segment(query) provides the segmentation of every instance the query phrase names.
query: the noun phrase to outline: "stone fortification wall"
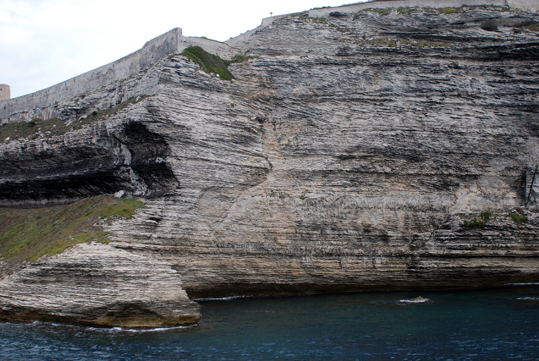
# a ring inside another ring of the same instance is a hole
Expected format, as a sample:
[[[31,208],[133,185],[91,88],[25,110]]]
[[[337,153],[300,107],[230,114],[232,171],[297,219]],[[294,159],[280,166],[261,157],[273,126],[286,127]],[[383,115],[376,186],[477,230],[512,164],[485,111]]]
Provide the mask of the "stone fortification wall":
[[[10,86],[6,84],[0,84],[0,101],[5,100],[7,100],[11,98],[10,91]]]
[[[172,53],[178,53],[189,46],[198,45],[210,52],[228,59],[238,52],[234,47],[246,42],[258,29],[270,26],[275,20],[291,15],[285,14],[262,19],[261,26],[223,43],[204,38],[184,37],[180,28],[176,28],[147,42],[141,49],[123,58],[43,90],[27,95],[11,99],[0,92],[0,122],[8,122],[13,114],[50,105],[57,101],[83,94],[148,69],[158,60]],[[464,5],[486,5],[509,6],[529,11],[539,11],[539,1],[535,0],[397,0],[393,1],[379,1],[309,10],[309,17],[326,16],[335,11],[352,13],[368,8],[395,8],[403,6],[458,7]],[[17,117],[13,117],[12,121],[16,121]]]
[[[37,92],[0,102],[0,122],[8,122],[13,114],[34,109],[40,107],[45,107],[61,100],[83,94],[109,84],[115,81],[127,78],[137,73],[148,69],[159,60],[173,53],[178,53],[187,47],[194,45],[199,45],[208,51],[226,58],[232,57],[233,50],[226,44],[204,38],[184,37],[181,28],[176,28],[147,42],[141,49],[118,60],[53,86]],[[13,117],[13,121],[19,117]]]

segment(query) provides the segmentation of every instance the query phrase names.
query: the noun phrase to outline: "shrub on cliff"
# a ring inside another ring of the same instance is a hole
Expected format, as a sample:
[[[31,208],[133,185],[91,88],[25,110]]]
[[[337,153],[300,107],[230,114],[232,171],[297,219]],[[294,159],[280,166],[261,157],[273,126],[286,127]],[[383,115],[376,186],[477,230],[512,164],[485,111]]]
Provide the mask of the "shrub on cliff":
[[[185,49],[181,54],[192,60],[196,63],[200,65],[201,69],[208,73],[213,73],[218,74],[221,79],[230,80],[234,78],[232,74],[228,69],[227,65],[224,60],[217,55],[212,54],[207,52],[198,46],[192,46]]]
[[[481,211],[479,217],[473,217],[473,219],[469,220],[464,220],[464,226],[468,228],[482,228],[486,226],[486,225],[493,216],[493,213],[489,211]],[[463,214],[458,215],[462,218],[466,216]]]
[[[511,212],[509,215],[514,222],[518,224],[525,223],[529,220],[528,219],[527,216],[523,215],[521,215],[515,212]]]

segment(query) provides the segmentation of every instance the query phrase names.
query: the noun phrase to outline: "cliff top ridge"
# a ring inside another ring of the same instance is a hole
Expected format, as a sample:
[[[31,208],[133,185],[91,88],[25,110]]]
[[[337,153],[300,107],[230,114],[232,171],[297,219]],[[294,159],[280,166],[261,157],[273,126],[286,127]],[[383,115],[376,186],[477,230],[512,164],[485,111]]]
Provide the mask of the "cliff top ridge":
[[[240,51],[236,48],[248,42],[249,38],[258,31],[270,25],[276,20],[290,16],[295,14],[283,14],[262,19],[260,26],[237,36],[225,42],[221,42],[199,37],[183,37],[181,28],[176,28],[147,42],[141,49],[113,62],[42,90],[15,98],[0,98],[0,123],[9,122],[12,114],[47,106],[59,101],[86,93],[134,75],[149,68],[158,61],[173,53],[180,53],[189,46],[199,46],[211,53],[217,54],[223,58],[231,58]],[[377,0],[368,2],[347,4],[341,6],[316,8],[308,10],[308,16],[312,18],[329,16],[333,13],[354,13],[371,8],[382,9],[386,8],[419,7],[448,8],[466,6],[506,6],[527,11],[539,11],[539,2],[535,0]]]

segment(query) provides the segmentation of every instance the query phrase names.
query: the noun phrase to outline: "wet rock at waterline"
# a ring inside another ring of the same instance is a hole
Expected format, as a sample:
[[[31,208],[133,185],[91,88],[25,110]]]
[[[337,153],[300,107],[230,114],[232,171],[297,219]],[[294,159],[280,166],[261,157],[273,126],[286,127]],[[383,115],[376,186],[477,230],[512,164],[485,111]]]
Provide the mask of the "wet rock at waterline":
[[[93,243],[77,245],[59,255],[38,261],[0,281],[0,319],[15,321],[32,321],[36,319],[55,322],[108,327],[142,328],[169,327],[196,323],[201,317],[198,304],[190,300],[182,287],[180,276],[167,263],[144,256],[137,255],[102,244]]]

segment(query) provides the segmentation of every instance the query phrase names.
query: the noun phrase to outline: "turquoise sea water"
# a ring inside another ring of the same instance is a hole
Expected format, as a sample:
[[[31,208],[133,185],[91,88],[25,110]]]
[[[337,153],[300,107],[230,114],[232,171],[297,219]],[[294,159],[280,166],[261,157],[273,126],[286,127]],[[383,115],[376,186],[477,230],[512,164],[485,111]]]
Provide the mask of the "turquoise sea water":
[[[539,285],[478,291],[350,294],[276,298],[240,299],[201,302],[203,319],[198,326],[165,330],[139,331],[74,327],[40,323],[26,324],[0,323],[0,360],[433,360],[539,360]],[[400,300],[410,300],[420,295],[427,298],[428,302],[408,303]]]

